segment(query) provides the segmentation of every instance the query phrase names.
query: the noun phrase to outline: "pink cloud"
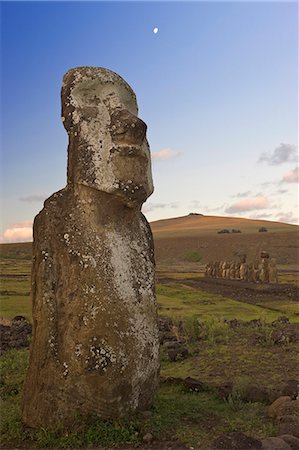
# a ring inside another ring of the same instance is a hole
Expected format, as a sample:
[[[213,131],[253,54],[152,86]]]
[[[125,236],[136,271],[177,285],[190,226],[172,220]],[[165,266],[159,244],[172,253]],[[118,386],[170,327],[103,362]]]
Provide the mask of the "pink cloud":
[[[14,224],[10,227],[6,229],[2,235],[0,235],[0,243],[4,243],[25,242],[32,241],[33,238],[32,233],[32,221],[23,221],[25,222],[16,223]]]
[[[282,181],[282,182],[291,183],[298,183],[299,179],[299,172],[298,167],[296,167],[292,170],[291,170],[284,175]]]
[[[169,148],[164,148],[160,150],[152,153],[152,159],[155,160],[167,160],[172,159],[180,155],[180,152],[173,150]]]
[[[239,202],[234,203],[227,208],[225,210],[226,213],[235,213],[254,210],[259,210],[264,209],[269,207],[269,201],[266,197],[262,196],[256,196],[258,197],[240,200]]]

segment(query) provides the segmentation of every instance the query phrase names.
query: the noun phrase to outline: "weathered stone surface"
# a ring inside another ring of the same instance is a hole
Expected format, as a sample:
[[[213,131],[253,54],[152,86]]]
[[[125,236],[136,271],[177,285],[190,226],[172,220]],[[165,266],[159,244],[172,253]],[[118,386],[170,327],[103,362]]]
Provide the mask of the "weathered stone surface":
[[[288,434],[284,434],[279,436],[278,437],[283,440],[287,443],[288,443],[292,450],[299,450],[299,439],[294,436]]]
[[[279,433],[280,435],[287,434],[292,435],[298,438],[299,438],[299,416],[291,415],[287,415],[282,417],[281,416],[278,427]]]
[[[246,435],[241,432],[231,432],[229,433],[223,434],[214,440],[211,446],[212,450],[255,450],[262,449],[262,442],[259,440]]]
[[[145,136],[146,126],[137,116],[136,96],[126,82],[116,74],[106,69],[91,67],[71,69],[64,77],[62,92],[62,120],[69,136],[67,186],[47,199],[43,209],[35,218],[34,231],[32,285],[33,307],[33,338],[30,355],[30,366],[25,380],[22,410],[24,424],[34,427],[69,423],[74,415],[94,413],[103,418],[124,416],[135,410],[149,410],[158,378],[159,365],[158,352],[159,348],[156,301],[155,297],[153,240],[148,223],[140,211],[142,204],[153,191],[149,147]]]
[[[271,437],[264,439],[260,442],[262,442],[262,449],[265,450],[292,450],[292,449],[289,444],[282,439],[281,439],[277,437]]]
[[[299,400],[292,400],[292,398],[288,396],[282,396],[277,399],[270,405],[268,409],[268,413],[269,417],[278,419],[283,416],[288,415],[299,413]]]

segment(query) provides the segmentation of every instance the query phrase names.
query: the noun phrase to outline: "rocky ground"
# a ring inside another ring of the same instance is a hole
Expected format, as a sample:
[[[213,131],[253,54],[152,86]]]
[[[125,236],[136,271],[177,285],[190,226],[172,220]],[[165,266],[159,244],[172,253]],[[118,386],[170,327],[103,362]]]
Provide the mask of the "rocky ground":
[[[249,282],[245,282],[240,280],[232,280],[203,277],[193,278],[184,278],[183,283],[194,288],[199,288],[209,292],[222,295],[236,300],[254,304],[266,302],[269,300],[286,300],[297,302],[299,299],[299,288],[292,284],[261,284]],[[167,278],[162,276],[158,277],[157,282],[166,284],[175,282],[182,283],[182,280],[173,278]]]

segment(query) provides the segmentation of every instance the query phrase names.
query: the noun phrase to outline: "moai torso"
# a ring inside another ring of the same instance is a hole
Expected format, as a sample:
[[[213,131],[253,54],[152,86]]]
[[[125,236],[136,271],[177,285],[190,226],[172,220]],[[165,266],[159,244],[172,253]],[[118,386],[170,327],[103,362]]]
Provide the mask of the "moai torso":
[[[129,86],[117,75],[106,69],[85,67],[70,70],[65,76],[62,92],[63,120],[69,136],[68,163],[68,183],[66,187],[49,198],[34,223],[33,269],[32,274],[33,322],[33,339],[30,352],[30,363],[24,386],[23,405],[23,420],[26,425],[34,427],[70,423],[76,414],[96,414],[103,419],[126,416],[132,411],[150,408],[157,382],[159,368],[157,315],[154,282],[154,260],[152,236],[148,223],[140,211],[141,205],[152,192],[149,148],[145,136],[146,126],[137,116],[136,98]]]
[[[241,259],[240,270],[240,279],[244,281],[248,280],[247,279],[248,266],[246,260],[246,255],[243,255]]]
[[[259,276],[259,262],[257,261],[255,261],[253,265],[253,282],[257,282],[256,283],[260,281]]]
[[[278,273],[276,265],[276,260],[275,258],[271,258],[269,264],[269,283],[278,283]]]
[[[235,279],[235,264],[233,261],[230,265],[229,272],[229,278],[231,279]]]
[[[249,282],[253,282],[254,280],[254,270],[253,265],[254,264],[250,263],[248,265],[247,275],[247,279]]]
[[[269,254],[266,252],[262,251],[261,254],[261,262],[259,268],[259,280],[263,283],[269,283]]]

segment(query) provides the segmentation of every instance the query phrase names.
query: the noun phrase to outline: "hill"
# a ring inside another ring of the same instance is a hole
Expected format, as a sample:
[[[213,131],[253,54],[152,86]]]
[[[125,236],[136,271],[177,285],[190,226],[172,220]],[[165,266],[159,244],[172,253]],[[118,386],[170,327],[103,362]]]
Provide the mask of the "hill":
[[[150,224],[154,235],[156,259],[158,270],[179,271],[198,270],[198,263],[204,264],[209,261],[238,259],[238,255],[247,254],[249,260],[253,260],[259,256],[261,249],[269,252],[271,257],[276,257],[279,265],[295,265],[299,263],[299,226],[270,221],[228,217],[206,216],[192,214],[187,216],[156,221]],[[13,244],[0,244],[0,251],[1,259],[7,259],[30,260],[32,256],[32,243],[17,243]],[[222,229],[228,229],[230,233],[218,234]],[[267,232],[259,232],[259,228],[267,228]],[[232,233],[231,230],[239,230],[241,233]]]
[[[204,263],[209,261],[238,259],[239,255],[246,254],[249,260],[253,260],[259,256],[261,249],[269,252],[271,257],[275,257],[279,265],[294,265],[299,263],[299,226],[275,222],[240,218],[193,215],[156,221],[151,223],[155,244],[156,258],[158,269],[178,271],[195,268],[199,262]],[[225,229],[231,232],[220,234],[218,232]],[[268,232],[259,232],[259,228],[265,228]],[[238,233],[231,230],[240,231]]]

